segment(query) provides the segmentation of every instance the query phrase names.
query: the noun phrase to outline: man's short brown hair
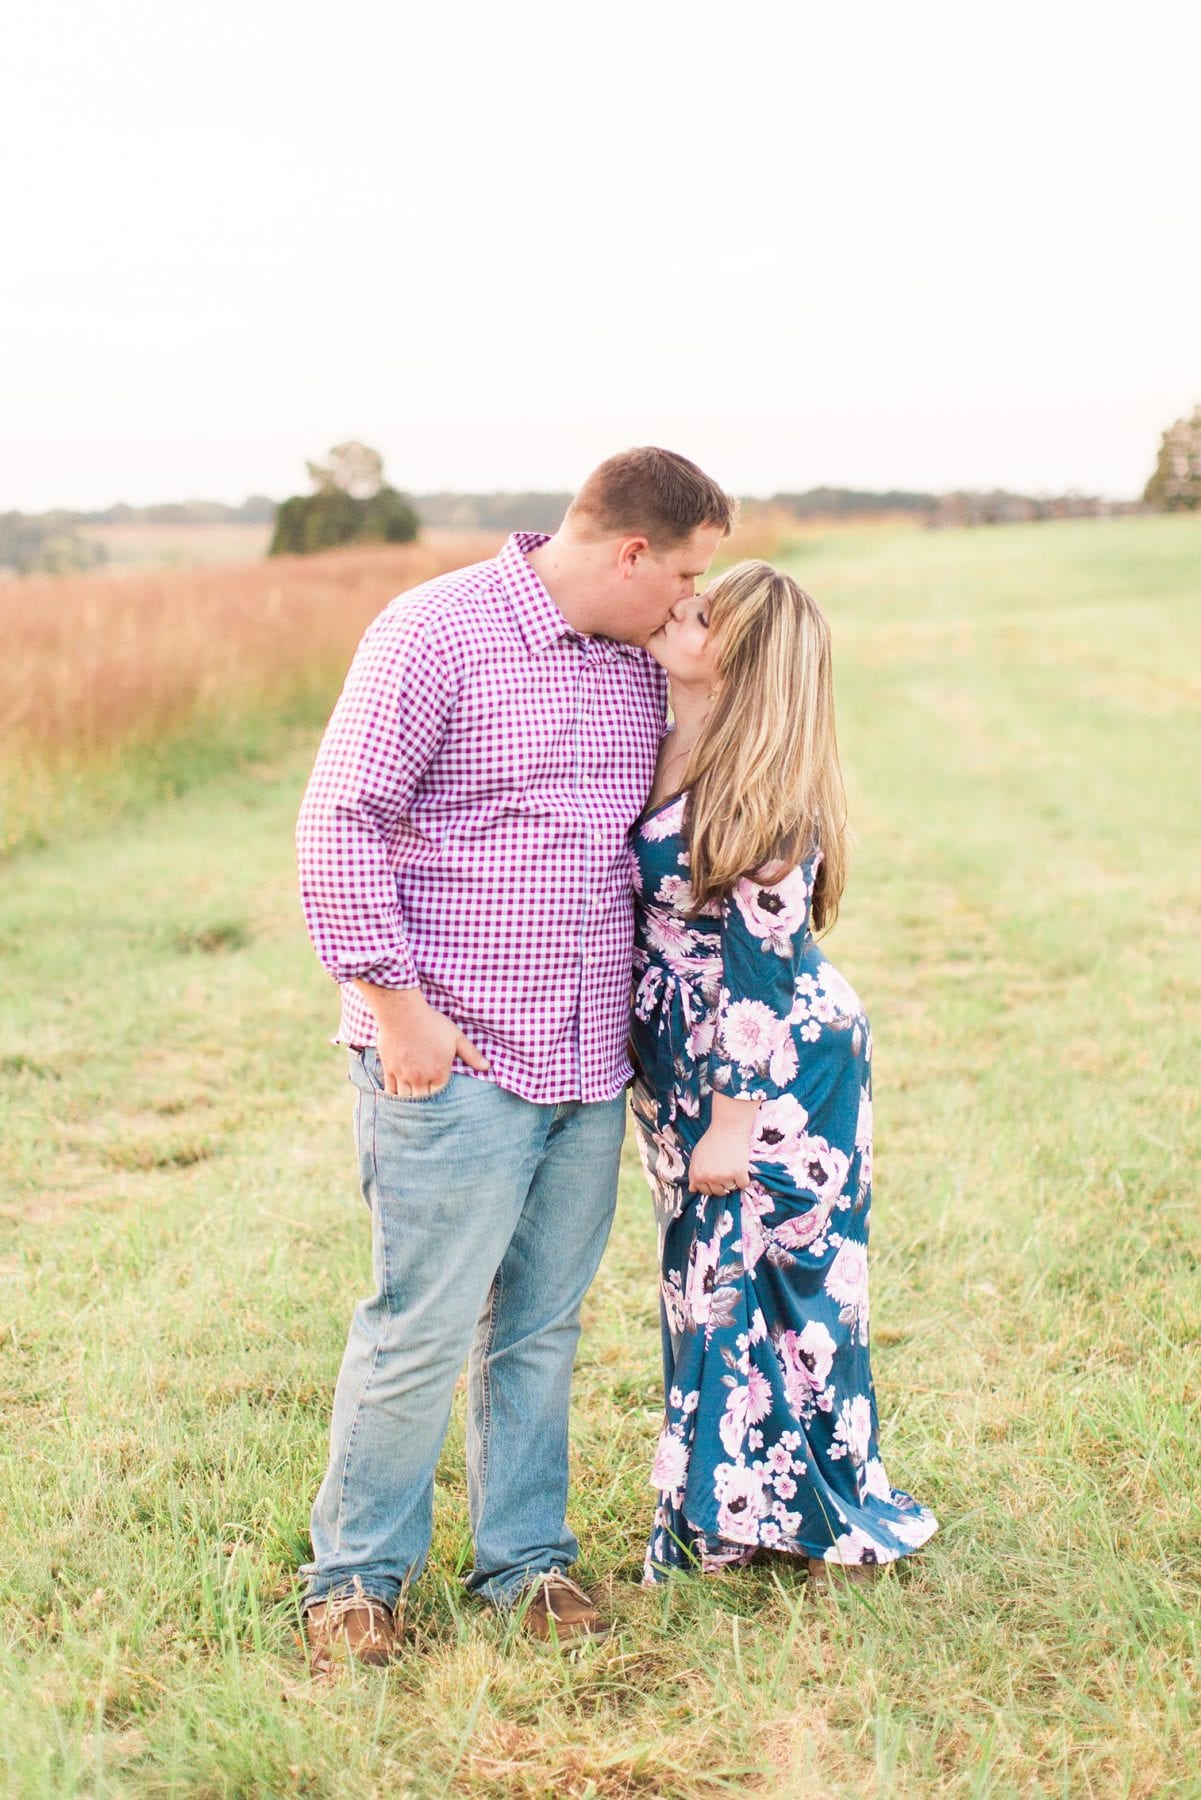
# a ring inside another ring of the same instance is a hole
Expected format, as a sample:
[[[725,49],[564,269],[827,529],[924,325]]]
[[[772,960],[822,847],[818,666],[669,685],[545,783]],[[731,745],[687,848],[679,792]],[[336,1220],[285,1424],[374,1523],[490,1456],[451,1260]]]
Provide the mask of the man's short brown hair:
[[[696,465],[681,455],[651,445],[623,451],[607,459],[588,477],[570,507],[567,518],[577,530],[582,529],[589,537],[645,536],[656,549],[685,540],[700,526],[717,526],[728,536],[737,511],[737,503]]]

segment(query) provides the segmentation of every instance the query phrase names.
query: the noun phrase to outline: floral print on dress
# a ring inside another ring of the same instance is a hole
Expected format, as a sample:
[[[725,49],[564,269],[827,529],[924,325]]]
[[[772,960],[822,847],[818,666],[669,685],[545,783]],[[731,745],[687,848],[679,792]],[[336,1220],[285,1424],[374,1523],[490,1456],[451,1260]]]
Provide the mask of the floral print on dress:
[[[871,1029],[855,992],[814,943],[809,918],[819,852],[773,881],[741,880],[726,901],[692,913],[682,794],[644,818],[633,834],[637,928],[632,1039],[636,1068],[634,1110],[640,1154],[655,1201],[659,1238],[666,1409],[650,1478],[658,1499],[644,1570],[649,1584],[682,1567],[710,1572],[747,1562],[759,1547],[846,1563],[886,1563],[920,1548],[938,1528],[934,1515],[888,1481],[879,1453],[876,1403],[869,1362],[868,1222],[871,1209]],[[709,1126],[713,1091],[760,1102],[750,1147],[750,1181],[742,1191],[719,1198],[688,1193],[685,1176],[693,1148]]]

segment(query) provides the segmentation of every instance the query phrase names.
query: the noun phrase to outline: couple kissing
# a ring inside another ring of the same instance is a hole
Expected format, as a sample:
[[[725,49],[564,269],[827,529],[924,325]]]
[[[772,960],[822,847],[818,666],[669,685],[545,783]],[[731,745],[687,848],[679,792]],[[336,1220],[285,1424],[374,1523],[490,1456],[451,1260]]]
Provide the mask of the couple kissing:
[[[365,633],[318,752],[297,828],[305,919],[322,964],[340,985],[362,1193],[371,1219],[373,1292],[355,1308],[334,1395],[329,1463],[313,1507],[304,1609],[312,1656],[387,1663],[403,1643],[403,1601],[430,1550],[435,1470],[459,1373],[467,1363],[467,1479],[474,1562],[466,1587],[543,1638],[603,1637],[609,1625],[569,1572],[580,1549],[567,1524],[569,1403],[581,1303],[599,1265],[613,1218],[628,1099],[657,1218],[665,1397],[644,1581],[793,1558],[815,1583],[868,1577],[927,1542],[937,1521],[884,1474],[869,1359],[867,1253],[872,1158],[871,1030],[857,997],[814,939],[835,918],[845,875],[845,806],[836,743],[828,625],[811,597],[766,562],[745,562],[697,592],[735,514],[734,502],[687,458],[650,446],[612,456],[589,476],[554,535],[515,532],[495,559],[435,579],[393,601]]]

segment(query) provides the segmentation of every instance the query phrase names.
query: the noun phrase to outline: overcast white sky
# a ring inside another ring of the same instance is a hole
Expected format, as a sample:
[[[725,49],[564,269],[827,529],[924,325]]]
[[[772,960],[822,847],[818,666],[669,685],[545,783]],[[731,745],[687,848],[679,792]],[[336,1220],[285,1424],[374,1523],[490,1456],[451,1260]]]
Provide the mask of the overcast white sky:
[[[591,7],[547,0],[451,5],[295,0],[37,0],[6,21],[0,104],[5,259],[0,282],[0,510],[300,491],[304,461],[350,435],[379,446],[395,484],[414,490],[572,487],[603,454],[636,442],[660,442],[690,454],[744,495],[816,485],[987,486],[1134,494],[1150,471],[1162,428],[1201,400],[1201,202],[1197,159],[1201,10],[1194,0],[1006,0],[862,0],[852,8],[799,0],[609,0]]]

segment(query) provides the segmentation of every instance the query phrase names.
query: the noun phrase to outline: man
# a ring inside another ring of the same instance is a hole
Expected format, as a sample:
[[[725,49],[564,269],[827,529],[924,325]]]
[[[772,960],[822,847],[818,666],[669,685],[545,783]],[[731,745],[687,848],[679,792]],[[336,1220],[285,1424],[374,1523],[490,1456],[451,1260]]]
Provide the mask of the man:
[[[340,1042],[349,1047],[362,1192],[371,1212],[375,1293],[356,1308],[334,1398],[330,1464],[314,1505],[305,1622],[312,1651],[384,1663],[399,1644],[401,1599],[429,1552],[434,1472],[460,1367],[469,1358],[468,1493],[476,1563],[467,1587],[498,1607],[523,1604],[527,1626],[541,1636],[601,1635],[607,1628],[589,1597],[565,1575],[579,1548],[567,1526],[568,1408],[581,1302],[599,1263],[613,1215],[629,1068],[626,1051],[632,931],[627,834],[651,784],[666,705],[661,671],[641,647],[704,573],[733,519],[733,502],[690,461],[645,447],[610,458],[590,476],[553,537],[517,532],[496,559],[432,581],[393,602],[366,632],[323,740],[299,818],[298,847],[305,916],[322,964],[343,985]]]

